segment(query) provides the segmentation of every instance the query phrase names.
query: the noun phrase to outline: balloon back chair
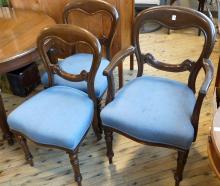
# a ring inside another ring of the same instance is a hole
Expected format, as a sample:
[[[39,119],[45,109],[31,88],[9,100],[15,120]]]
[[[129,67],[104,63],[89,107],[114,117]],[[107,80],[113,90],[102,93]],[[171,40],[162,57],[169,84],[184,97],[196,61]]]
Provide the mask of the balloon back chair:
[[[134,46],[122,51],[121,54],[112,59],[112,63],[104,70],[104,74],[108,77],[109,87],[107,104],[101,113],[107,148],[107,155],[111,164],[114,154],[112,149],[113,131],[123,135],[133,140],[143,144],[169,148],[174,149],[178,151],[177,166],[175,176],[176,185],[178,185],[182,179],[183,170],[186,162],[191,144],[196,140],[198,128],[200,112],[203,100],[206,95],[213,77],[213,66],[209,58],[213,48],[215,40],[215,27],[209,18],[203,14],[197,11],[191,9],[180,7],[158,6],[141,12],[135,19],[133,35]],[[177,65],[169,64],[156,60],[151,53],[142,54],[140,49],[139,36],[139,31],[145,20],[153,20],[166,27],[174,30],[192,27],[200,28],[203,33],[205,40],[199,59],[195,62],[188,59]],[[132,53],[136,54],[138,66],[138,70],[137,77],[129,82],[115,95],[112,73],[114,68]],[[176,72],[190,71],[187,85],[186,84],[173,80],[165,78],[152,76],[143,76],[143,67],[145,63],[160,70],[178,73]],[[204,69],[205,73],[204,81],[196,97],[195,85],[197,76],[201,69]]]
[[[8,123],[12,132],[13,132],[25,153],[26,160],[33,166],[32,156],[27,146],[26,139],[27,138],[36,143],[48,147],[52,147],[64,150],[69,156],[75,175],[75,179],[80,186],[82,177],[81,177],[77,155],[79,146],[86,135],[92,123],[97,121],[97,116],[95,113],[97,102],[94,85],[95,77],[101,61],[101,46],[97,38],[92,34],[86,30],[76,26],[70,25],[57,25],[43,30],[39,36],[37,42],[38,49],[49,77],[49,88],[45,89],[26,101],[13,111],[8,117]],[[90,69],[84,69],[78,74],[73,74],[66,72],[57,64],[52,64],[48,56],[48,51],[52,49],[56,50],[56,57],[66,57],[72,55],[76,44],[83,44],[89,48],[92,56],[91,61],[92,64]],[[53,73],[69,81],[76,82],[86,81],[87,83],[88,94],[75,88],[64,86],[53,86],[54,82]]]
[[[65,24],[75,24],[83,28],[82,21],[76,19],[77,23],[74,23],[74,13],[81,13],[88,18],[88,24],[91,24],[89,18],[94,16],[97,14],[102,14],[104,21],[104,16],[108,16],[111,21],[111,23],[107,30],[109,31],[108,34],[104,33],[98,35],[90,29],[89,25],[84,25],[86,30],[88,30],[98,37],[101,44],[106,50],[106,57],[103,57],[95,79],[95,91],[97,99],[97,105],[98,123],[93,123],[93,128],[98,140],[101,139],[102,128],[100,116],[101,99],[105,92],[107,88],[107,80],[105,76],[103,76],[103,71],[110,62],[110,49],[117,26],[119,18],[118,12],[117,12],[116,8],[109,4],[103,1],[91,0],[80,0],[71,2],[65,6],[63,14],[63,21]],[[74,49],[82,52],[75,54],[69,57],[59,61],[60,64],[65,71],[72,73],[79,73],[83,68],[89,69],[91,65],[91,61],[92,55],[87,53],[83,46],[79,46]],[[59,76],[54,75],[54,83],[57,85],[62,85],[76,88],[85,92],[88,92],[88,90],[85,82],[73,82],[66,80]],[[48,77],[46,73],[42,77],[42,82],[46,87],[48,83]],[[96,28],[93,24],[92,28],[101,32],[104,28]],[[51,53],[56,52],[52,50]]]

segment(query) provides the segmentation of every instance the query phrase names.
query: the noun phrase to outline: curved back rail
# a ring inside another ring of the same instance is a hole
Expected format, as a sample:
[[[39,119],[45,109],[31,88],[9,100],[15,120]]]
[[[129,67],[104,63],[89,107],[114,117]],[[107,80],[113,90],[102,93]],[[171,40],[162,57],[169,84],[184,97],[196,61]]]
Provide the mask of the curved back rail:
[[[141,12],[136,18],[135,21],[133,39],[134,44],[137,48],[138,68],[138,76],[141,76],[143,72],[143,64],[146,63],[158,69],[166,71],[175,72],[190,71],[188,82],[188,86],[195,92],[195,86],[196,78],[200,70],[203,66],[203,59],[208,59],[213,49],[215,41],[215,27],[210,19],[205,15],[199,12],[192,9],[181,7],[161,6],[151,8]],[[205,39],[204,45],[202,50],[200,56],[196,62],[190,61],[192,60],[187,59],[178,65],[174,65],[168,64],[158,61],[150,54],[145,55],[141,53],[139,39],[139,31],[144,22],[145,21],[154,21],[169,29],[177,30],[185,28],[195,27],[199,29],[203,32]]]

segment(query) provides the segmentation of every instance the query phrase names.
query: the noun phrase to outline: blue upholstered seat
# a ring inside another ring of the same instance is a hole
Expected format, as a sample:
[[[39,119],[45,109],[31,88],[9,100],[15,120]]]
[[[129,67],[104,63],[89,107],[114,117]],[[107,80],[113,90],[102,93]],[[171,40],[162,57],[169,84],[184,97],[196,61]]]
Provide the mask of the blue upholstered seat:
[[[104,126],[108,126],[123,132],[137,139],[149,142],[165,144],[170,145],[184,149],[189,149],[194,137],[194,130],[190,120],[191,118],[196,99],[194,93],[189,89],[187,85],[175,81],[157,77],[139,77],[125,85],[116,95],[114,100],[105,107],[101,112],[101,116]]]
[[[73,74],[78,74],[83,70],[89,71],[91,66],[93,57],[92,54],[91,54],[79,53],[81,54],[76,54],[66,58],[63,60],[59,62],[60,67],[65,71],[70,73]],[[103,71],[105,68],[109,63],[108,59],[102,58],[102,60],[95,79],[95,92],[97,97],[101,97],[103,95],[107,88],[107,78],[103,75]],[[87,92],[87,84],[85,81],[77,82],[73,82],[66,80],[61,77],[57,75],[54,75],[54,85],[60,85],[73,87],[82,91]],[[41,79],[42,83],[46,86],[48,85],[48,78],[47,73],[44,73]]]
[[[55,86],[44,90],[31,98],[25,102],[13,111],[8,117],[8,123],[11,129],[20,132],[29,138],[36,142],[43,144],[47,144],[62,147],[73,150],[79,143],[92,123],[93,118],[94,108],[93,101],[89,98],[87,94],[79,90],[70,87],[60,86]]]

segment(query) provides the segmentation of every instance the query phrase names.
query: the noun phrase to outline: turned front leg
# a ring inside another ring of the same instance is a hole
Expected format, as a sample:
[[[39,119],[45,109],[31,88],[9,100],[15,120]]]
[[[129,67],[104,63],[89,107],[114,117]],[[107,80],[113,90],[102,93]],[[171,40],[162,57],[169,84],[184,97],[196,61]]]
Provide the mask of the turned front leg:
[[[7,121],[6,113],[5,110],[2,97],[1,94],[1,90],[0,93],[0,127],[3,133],[3,139],[6,139],[7,140],[9,145],[13,145],[14,144],[13,137],[12,133],[10,132],[9,127]]]

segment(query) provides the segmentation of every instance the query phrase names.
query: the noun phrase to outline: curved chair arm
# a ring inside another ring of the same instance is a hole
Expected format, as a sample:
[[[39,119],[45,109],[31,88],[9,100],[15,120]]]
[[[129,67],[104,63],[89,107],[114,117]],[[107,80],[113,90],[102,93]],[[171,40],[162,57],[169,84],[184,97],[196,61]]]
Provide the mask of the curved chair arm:
[[[113,76],[113,71],[119,64],[123,62],[125,58],[129,56],[135,52],[135,47],[133,46],[131,46],[127,48],[122,50],[117,53],[116,54],[112,59],[110,63],[105,69],[103,73],[104,76],[107,76],[108,84],[108,90],[107,95],[106,104],[110,102],[114,99],[115,93],[115,88]]]
[[[134,53],[135,49],[135,47],[131,46],[127,48],[120,51],[114,55],[112,59],[110,64],[106,67],[103,73],[103,75],[108,76],[113,72],[114,68],[118,66],[125,58]]]
[[[199,92],[198,95],[194,108],[191,120],[192,124],[194,128],[194,142],[195,140],[197,135],[198,129],[199,118],[202,104],[205,97],[207,93],[211,83],[214,76],[214,68],[212,63],[211,60],[207,59],[203,59],[203,64],[205,72],[205,78],[203,82]]]
[[[205,72],[205,80],[204,80],[199,92],[204,94],[206,95],[212,81],[214,76],[214,67],[210,59],[203,59],[203,63]]]
[[[169,64],[161,62],[155,59],[153,55],[149,53],[147,53],[147,54],[143,56],[143,62],[148,64],[155,68],[157,68],[157,69],[166,71],[171,72],[176,72],[191,71],[195,63],[195,62],[192,61],[188,59],[184,61],[180,64]]]

